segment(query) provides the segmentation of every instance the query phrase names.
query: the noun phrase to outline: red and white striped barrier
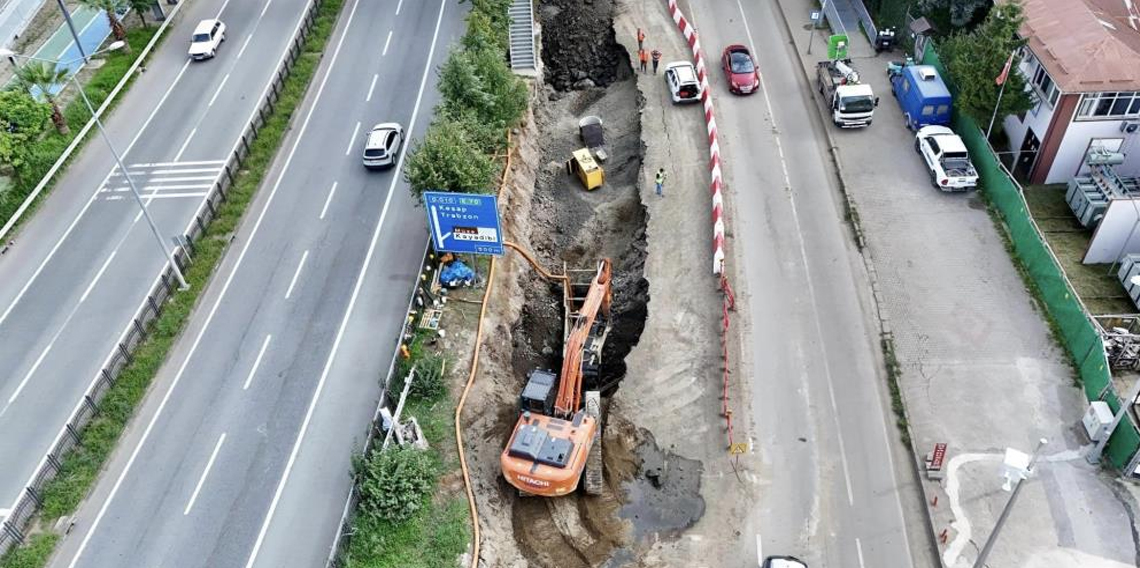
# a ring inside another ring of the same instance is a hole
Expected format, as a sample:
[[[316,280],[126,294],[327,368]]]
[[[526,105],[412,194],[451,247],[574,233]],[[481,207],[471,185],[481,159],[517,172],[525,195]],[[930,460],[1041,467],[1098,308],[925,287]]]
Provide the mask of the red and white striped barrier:
[[[724,269],[725,255],[724,219],[722,193],[723,183],[721,173],[718,138],[710,87],[707,78],[705,62],[695,27],[687,21],[677,5],[677,0],[668,0],[668,9],[673,19],[691,47],[702,92],[702,100],[704,107],[710,153],[710,167],[712,202],[713,236],[713,274],[721,274]]]

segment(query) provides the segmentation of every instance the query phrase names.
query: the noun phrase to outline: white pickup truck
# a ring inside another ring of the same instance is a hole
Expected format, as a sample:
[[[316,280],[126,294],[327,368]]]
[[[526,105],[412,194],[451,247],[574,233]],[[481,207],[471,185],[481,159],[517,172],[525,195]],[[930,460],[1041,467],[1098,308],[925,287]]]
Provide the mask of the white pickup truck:
[[[817,89],[826,104],[833,123],[840,128],[860,128],[868,126],[872,123],[874,109],[878,104],[878,99],[874,94],[870,85],[860,83],[858,74],[852,66],[850,59],[821,61],[817,65]]]
[[[928,168],[932,185],[944,191],[964,191],[976,187],[978,179],[977,173],[969,157],[968,151],[959,137],[947,126],[930,125],[919,129],[916,135],[915,149],[924,159]]]

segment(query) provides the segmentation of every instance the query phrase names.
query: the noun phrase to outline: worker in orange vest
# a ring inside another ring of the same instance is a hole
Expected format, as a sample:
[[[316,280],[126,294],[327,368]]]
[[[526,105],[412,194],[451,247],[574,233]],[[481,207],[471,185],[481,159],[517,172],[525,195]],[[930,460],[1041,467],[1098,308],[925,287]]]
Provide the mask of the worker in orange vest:
[[[648,54],[645,49],[639,49],[638,56],[639,54],[640,69],[643,73],[647,72]]]
[[[643,43],[645,39],[645,34],[641,28],[637,28],[637,38],[639,51],[643,49]]]

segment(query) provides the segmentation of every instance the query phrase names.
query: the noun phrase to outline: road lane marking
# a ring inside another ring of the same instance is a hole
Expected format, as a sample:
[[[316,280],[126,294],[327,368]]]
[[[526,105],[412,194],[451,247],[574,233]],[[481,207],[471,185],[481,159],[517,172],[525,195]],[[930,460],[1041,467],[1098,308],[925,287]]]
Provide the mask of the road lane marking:
[[[212,107],[215,101],[224,87],[230,76],[231,75],[227,73],[223,78],[217,89],[209,101],[207,107]],[[178,158],[176,156],[176,161]]]
[[[395,15],[399,16],[402,6],[403,0],[399,0],[398,3],[395,13]]]
[[[352,136],[348,145],[345,152],[345,155],[348,156],[355,144],[357,135],[359,134],[361,123],[358,121],[355,126]]]
[[[90,293],[98,281],[99,281],[117,253],[117,248],[108,257],[89,284],[79,300],[79,303],[83,303],[88,297]]]
[[[397,183],[401,178],[400,174],[406,153],[402,152],[398,159],[379,219],[374,231],[351,295],[327,359],[287,462],[245,567],[253,568],[263,543],[305,437],[340,345],[369,267],[373,258]],[[409,133],[414,129],[430,71],[442,21],[448,0],[441,0],[439,11],[412,114],[408,124]],[[334,63],[360,1],[355,0],[347,21],[345,30],[332,57]],[[318,105],[314,102],[309,112]],[[321,90],[325,86],[322,80]]]
[[[206,176],[165,177],[148,178],[147,183],[150,184],[159,184],[181,182],[191,181],[202,182],[209,182],[199,185],[206,187],[211,187],[217,178],[217,175],[208,175]],[[131,175],[149,175],[144,172]]]
[[[225,0],[222,5],[217,14],[215,17],[216,20],[220,20],[221,16],[225,9],[227,7],[230,0]]]
[[[209,195],[209,192],[193,192],[189,193],[154,194],[148,195],[144,198],[148,205],[152,200],[161,199],[195,198],[200,198]],[[106,198],[106,201],[116,201],[126,199],[127,195],[113,195]],[[136,222],[141,212],[136,215]]]
[[[253,365],[247,376],[247,378],[243,386],[243,390],[248,390],[249,387],[262,361],[263,357],[272,338],[272,334],[267,334],[260,349]]]
[[[198,189],[207,189],[213,186],[210,184],[175,185],[148,185],[141,187],[142,191],[151,191],[156,192],[162,190],[175,190]],[[124,193],[130,191],[130,186],[119,186],[106,188],[101,191],[109,193]]]
[[[272,1],[273,0],[267,0],[259,16],[259,20],[264,16]]]
[[[293,276],[285,295],[285,299],[289,299],[292,293],[308,257],[309,251],[305,250]]]
[[[197,128],[193,128],[191,132],[186,139],[180,148],[174,159],[176,161],[180,160],[183,154],[196,133]],[[211,104],[213,102],[211,99]]]
[[[127,462],[102,505],[69,564],[67,568],[75,568],[78,562],[130,471],[134,463],[180,381],[192,357],[204,337],[249,249],[282,182],[280,175],[272,188],[257,218],[249,236],[223,285],[200,330],[154,414],[129,457]],[[284,165],[284,170],[288,169],[316,106],[315,101],[308,113]],[[318,101],[339,52],[339,43],[338,48],[317,92],[316,98]],[[304,20],[303,17],[299,19],[292,34],[297,32]],[[261,94],[263,99],[272,83],[268,83]],[[184,64],[182,72],[189,66],[189,59]],[[90,204],[98,193],[94,191]],[[135,136],[136,140],[141,135],[141,131]],[[256,107],[249,119],[257,112]],[[151,117],[157,113],[157,106]],[[173,84],[167,93],[173,90]]]
[[[387,36],[382,53],[382,56],[386,56],[393,35],[393,31],[390,30]]]
[[[762,541],[760,533],[756,533],[755,537],[756,541],[757,559],[758,566],[763,567],[764,558],[762,548]]]
[[[189,514],[193,507],[197,498],[221,448],[226,438],[226,434],[224,431],[220,436],[212,452],[197,484],[184,511],[184,516]]]
[[[793,222],[795,226],[800,255],[811,302],[810,308],[817,337],[822,339],[824,335],[817,306],[818,302],[810,267],[794,192],[778,128],[776,124],[776,116],[772,108],[769,91],[765,83],[764,74],[759,74],[765,103],[774,129],[774,137],[780,159],[785,186],[788,191],[788,202],[791,209]],[[841,464],[849,506],[853,506],[853,491],[849,465],[833,387],[834,378],[827,356],[822,358],[827,388],[833,410],[831,414],[840,451]],[[737,0],[737,4],[748,39],[751,52],[758,53],[741,2]]]
[[[370,102],[372,98],[374,89],[378,78],[378,74],[374,74],[373,78],[372,78],[370,86],[367,93],[366,102]]]
[[[252,39],[253,35],[251,34],[246,37],[237,55],[236,59],[240,59]],[[265,6],[268,7],[268,4]]]
[[[334,181],[319,216],[319,220],[323,220],[330,205],[333,197],[336,191],[338,183]]]
[[[112,167],[103,181],[91,195],[87,202],[49,252],[25,284],[0,317],[0,326],[4,323],[14,308],[21,300],[24,295],[45,268],[88,210],[91,204],[95,202],[99,194],[98,188],[102,187],[117,167]],[[125,158],[133,146],[155,116],[183,75],[189,65],[189,61],[186,61],[176,77],[134,137],[121,156]]]
[[[42,352],[25,375],[9,399],[4,410],[13,403],[28,383],[31,377],[42,363],[53,347],[60,334],[58,331],[55,336]],[[62,325],[59,331],[62,332]],[[0,411],[0,416],[4,413]]]
[[[128,166],[127,170],[155,167],[188,166],[207,165],[222,165],[226,163],[226,160],[206,160],[202,161],[188,161],[166,162],[135,163]],[[117,173],[113,175],[122,175]]]
[[[864,557],[860,539],[856,536],[855,541],[857,549],[858,559],[860,568],[865,568]]]

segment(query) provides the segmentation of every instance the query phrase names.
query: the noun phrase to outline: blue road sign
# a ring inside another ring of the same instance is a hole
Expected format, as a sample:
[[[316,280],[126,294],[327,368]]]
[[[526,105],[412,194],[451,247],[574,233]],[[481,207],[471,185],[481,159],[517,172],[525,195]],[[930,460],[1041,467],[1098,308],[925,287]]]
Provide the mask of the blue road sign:
[[[441,192],[424,192],[423,197],[435,251],[446,252],[502,255],[503,251],[503,238],[498,213],[496,196],[490,195]]]

